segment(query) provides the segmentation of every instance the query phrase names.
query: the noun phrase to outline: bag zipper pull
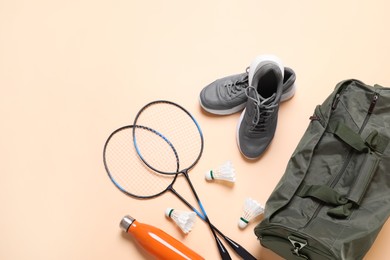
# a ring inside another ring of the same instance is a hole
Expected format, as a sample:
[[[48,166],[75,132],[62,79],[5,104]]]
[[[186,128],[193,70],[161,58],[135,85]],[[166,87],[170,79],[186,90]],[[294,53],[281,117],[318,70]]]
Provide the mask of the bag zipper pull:
[[[332,106],[332,110],[336,109],[337,105],[339,101],[340,95],[341,94],[337,93],[334,100],[333,101]]]
[[[372,99],[368,112],[370,115],[373,111],[373,108],[374,110],[376,104],[379,97],[378,93],[375,93]]]

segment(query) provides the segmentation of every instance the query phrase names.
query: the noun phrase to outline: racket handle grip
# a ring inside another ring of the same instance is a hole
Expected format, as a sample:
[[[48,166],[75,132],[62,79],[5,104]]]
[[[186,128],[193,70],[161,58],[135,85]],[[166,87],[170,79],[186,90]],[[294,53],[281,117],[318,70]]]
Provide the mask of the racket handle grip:
[[[136,220],[130,216],[125,216],[120,223],[120,227],[127,233],[131,234],[142,248],[158,259],[163,260],[181,259],[204,260],[204,258],[189,248],[179,241],[160,229],[148,224],[141,223]]]

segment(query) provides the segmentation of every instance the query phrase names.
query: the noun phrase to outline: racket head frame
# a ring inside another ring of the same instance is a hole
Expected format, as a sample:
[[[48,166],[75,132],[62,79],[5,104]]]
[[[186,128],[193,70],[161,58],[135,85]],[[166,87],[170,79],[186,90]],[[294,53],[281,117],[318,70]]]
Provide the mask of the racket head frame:
[[[115,179],[114,175],[110,170],[109,164],[107,160],[106,154],[108,145],[113,137],[114,136],[119,132],[130,128],[133,130],[136,128],[142,128],[142,129],[150,131],[156,134],[161,137],[163,137],[158,132],[150,128],[143,126],[131,125],[127,125],[119,128],[112,132],[107,139],[104,145],[103,152],[103,161],[106,172],[108,176],[114,185],[122,192],[127,195],[137,199],[148,199],[157,197],[161,195],[167,191],[172,189],[173,185],[175,182],[177,178],[177,174],[172,177],[172,182],[164,189],[162,191],[155,194],[149,195],[138,195],[131,192],[127,190]],[[171,145],[168,140],[168,144],[174,149]],[[163,140],[167,141],[166,139]],[[141,162],[144,163],[144,161]]]
[[[151,102],[147,104],[139,110],[134,120],[133,125],[137,125],[137,122],[141,115],[144,110],[153,105],[160,104],[168,104],[176,107],[184,112],[192,121],[195,125],[200,137],[200,144],[199,153],[194,162],[185,168],[181,169],[178,167],[176,172],[163,171],[153,166],[149,163],[147,161],[142,155],[138,146],[136,136],[136,128],[133,128],[133,138],[134,146],[140,158],[148,167],[154,171],[162,174],[171,175],[176,175],[180,173],[186,173],[197,164],[201,157],[203,152],[204,146],[204,139],[202,131],[199,124],[189,111],[182,106],[178,104],[171,101],[163,100],[157,100]],[[165,140],[170,143],[168,139],[161,133],[159,135]]]

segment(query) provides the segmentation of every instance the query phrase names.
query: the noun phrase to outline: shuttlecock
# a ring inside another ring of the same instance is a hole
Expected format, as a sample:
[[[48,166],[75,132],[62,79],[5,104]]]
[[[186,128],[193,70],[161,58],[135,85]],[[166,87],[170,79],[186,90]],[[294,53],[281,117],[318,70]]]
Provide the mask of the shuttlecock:
[[[251,198],[248,198],[245,200],[243,212],[238,222],[238,226],[241,228],[245,228],[251,220],[255,218],[264,212],[264,209],[262,205],[261,207],[261,204],[255,200]]]
[[[174,220],[174,221],[180,228],[185,234],[188,234],[191,230],[195,222],[196,217],[196,213],[192,211],[187,211],[179,210],[171,208],[167,208],[165,212],[165,215],[170,218]]]
[[[216,169],[206,172],[205,176],[206,180],[222,180],[234,183],[236,180],[235,174],[235,170],[231,161],[228,161],[223,164],[217,167]]]

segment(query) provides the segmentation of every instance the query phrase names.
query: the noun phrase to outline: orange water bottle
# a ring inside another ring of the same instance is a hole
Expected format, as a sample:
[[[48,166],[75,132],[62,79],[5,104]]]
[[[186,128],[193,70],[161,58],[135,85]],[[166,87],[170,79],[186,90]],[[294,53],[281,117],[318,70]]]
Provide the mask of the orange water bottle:
[[[142,247],[152,255],[161,260],[179,260],[183,259],[188,260],[203,260],[204,258],[162,230],[150,225],[141,223],[137,221],[132,217],[127,215],[122,220],[120,223],[120,227],[126,232],[132,235],[137,241],[141,247]]]

